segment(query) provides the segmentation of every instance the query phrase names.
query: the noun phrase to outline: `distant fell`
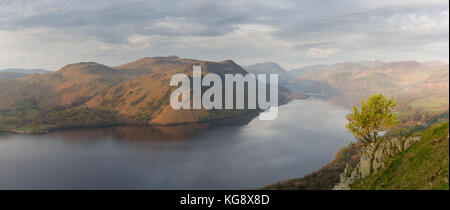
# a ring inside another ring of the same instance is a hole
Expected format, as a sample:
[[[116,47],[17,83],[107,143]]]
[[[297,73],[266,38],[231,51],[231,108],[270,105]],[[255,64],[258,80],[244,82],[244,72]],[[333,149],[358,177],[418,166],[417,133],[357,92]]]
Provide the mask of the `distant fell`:
[[[373,62],[370,61],[366,62],[348,62],[331,65],[322,70],[302,75],[287,82],[293,86],[298,86],[311,81],[322,84],[333,91],[328,91],[336,99],[338,103],[343,103],[347,105],[353,105],[358,104],[360,99],[368,96],[372,94],[381,93],[385,95],[396,97],[401,103],[401,107],[408,105],[412,108],[431,109],[448,109],[449,93],[449,65],[442,62],[428,62],[422,63],[415,61],[381,62],[379,61]]]
[[[293,78],[292,75],[278,64],[273,62],[269,62],[265,63],[259,63],[244,67],[244,69],[253,74],[278,74],[279,76],[279,80],[282,82],[290,79]]]
[[[34,74],[45,74],[52,73],[52,71],[40,69],[23,69],[15,68],[12,68],[8,69],[0,70],[0,78],[9,79],[14,79],[23,77]]]

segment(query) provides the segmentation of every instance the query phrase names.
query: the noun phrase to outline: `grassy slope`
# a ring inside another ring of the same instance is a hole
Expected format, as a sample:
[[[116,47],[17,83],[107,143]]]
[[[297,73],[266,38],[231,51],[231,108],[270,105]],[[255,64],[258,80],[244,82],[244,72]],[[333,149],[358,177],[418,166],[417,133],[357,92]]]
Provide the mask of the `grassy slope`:
[[[395,155],[385,169],[373,174],[368,177],[353,184],[351,188],[356,190],[383,189],[407,190],[414,189],[449,189],[449,125],[448,122],[433,126],[423,132],[421,141],[402,152]]]

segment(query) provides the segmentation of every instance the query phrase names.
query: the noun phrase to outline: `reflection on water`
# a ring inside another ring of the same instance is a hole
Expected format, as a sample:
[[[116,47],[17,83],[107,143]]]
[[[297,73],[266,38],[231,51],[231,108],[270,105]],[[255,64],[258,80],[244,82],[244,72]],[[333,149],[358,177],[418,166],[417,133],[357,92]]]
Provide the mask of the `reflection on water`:
[[[285,179],[302,176],[319,168],[331,160],[338,149],[350,141],[351,137],[345,129],[345,116],[349,110],[318,100],[293,101],[279,109],[279,118],[273,121],[261,121],[252,114],[240,117],[207,124],[194,124],[166,127],[115,127],[58,131],[43,135],[25,135],[0,133],[0,188],[5,189],[48,189],[216,189],[245,189],[261,187]],[[216,127],[230,124],[242,126],[224,127]]]
[[[207,124],[187,124],[189,125],[171,126],[168,127],[160,126],[151,127],[147,126],[131,126],[109,127],[104,128],[82,129],[69,130],[50,133],[45,135],[46,138],[56,138],[64,140],[76,142],[85,141],[89,142],[97,140],[101,140],[105,138],[120,141],[126,141],[131,142],[135,141],[139,142],[152,141],[159,141],[178,140],[189,139],[198,134],[208,129],[209,125]]]

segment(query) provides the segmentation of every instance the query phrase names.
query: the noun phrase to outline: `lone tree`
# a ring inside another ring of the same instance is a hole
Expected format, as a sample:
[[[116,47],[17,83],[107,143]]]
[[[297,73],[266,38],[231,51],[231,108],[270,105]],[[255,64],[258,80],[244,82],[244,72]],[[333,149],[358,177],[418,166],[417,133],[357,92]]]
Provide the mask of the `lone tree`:
[[[376,95],[371,95],[366,102],[363,98],[361,101],[361,106],[359,110],[357,106],[353,106],[352,112],[347,117],[349,122],[346,126],[356,139],[366,145],[377,142],[378,132],[383,131],[397,123],[397,116],[393,112],[394,107],[395,109],[396,103],[393,98],[389,99],[385,96],[381,94]]]

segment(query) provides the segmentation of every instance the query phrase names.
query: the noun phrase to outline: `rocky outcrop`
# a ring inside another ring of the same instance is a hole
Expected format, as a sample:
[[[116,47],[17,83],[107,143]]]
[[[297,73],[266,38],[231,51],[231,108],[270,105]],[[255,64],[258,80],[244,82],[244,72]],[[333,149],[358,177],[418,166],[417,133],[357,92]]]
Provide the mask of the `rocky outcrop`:
[[[346,190],[350,189],[350,185],[354,182],[360,179],[368,176],[372,173],[376,173],[380,169],[384,168],[389,158],[393,157],[397,153],[407,149],[412,145],[420,140],[422,138],[419,136],[413,136],[402,139],[394,138],[383,140],[376,144],[371,144],[366,146],[361,149],[360,154],[360,160],[354,169],[348,163],[344,171],[340,176],[340,182],[332,189],[337,190]]]

